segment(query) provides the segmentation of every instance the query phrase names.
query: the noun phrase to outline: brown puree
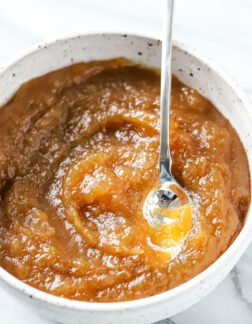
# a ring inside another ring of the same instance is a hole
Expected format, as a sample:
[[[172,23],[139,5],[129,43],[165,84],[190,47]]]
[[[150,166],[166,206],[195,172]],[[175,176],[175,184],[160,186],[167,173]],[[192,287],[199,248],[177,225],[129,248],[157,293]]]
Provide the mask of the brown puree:
[[[174,77],[172,87],[171,135],[171,148],[173,159],[173,172],[178,181],[189,191],[193,204],[194,224],[179,255],[173,261],[165,262],[165,255],[155,251],[147,244],[146,239],[149,228],[142,214],[143,200],[159,178],[158,161],[159,137],[159,104],[160,78],[158,72],[138,66],[124,59],[111,60],[77,64],[53,72],[25,83],[0,111],[0,265],[9,272],[29,285],[52,294],[78,300],[105,302],[122,301],[150,296],[170,289],[197,275],[217,259],[229,246],[242,228],[250,200],[249,170],[245,151],[236,133],[229,123],[212,104],[196,91],[185,86]]]

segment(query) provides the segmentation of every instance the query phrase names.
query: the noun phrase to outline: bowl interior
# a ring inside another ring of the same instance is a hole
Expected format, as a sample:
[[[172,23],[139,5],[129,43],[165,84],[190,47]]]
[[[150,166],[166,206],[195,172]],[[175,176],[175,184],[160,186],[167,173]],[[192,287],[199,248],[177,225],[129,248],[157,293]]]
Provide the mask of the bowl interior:
[[[161,42],[155,39],[133,35],[113,34],[92,34],[88,35],[77,36],[39,45],[13,61],[0,75],[0,105],[4,104],[13,94],[21,84],[35,77],[77,62],[108,59],[122,56],[151,67],[160,67]],[[247,153],[251,173],[252,167],[252,152],[250,148],[252,144],[250,132],[252,125],[248,102],[240,90],[210,61],[192,49],[174,41],[172,60],[172,71],[181,81],[197,90],[214,104],[230,122],[236,130],[241,139]],[[233,244],[217,261],[201,274],[181,286],[156,296],[151,297],[136,301],[120,303],[126,306],[118,306],[118,310],[143,305],[147,306],[153,302],[170,299],[201,284],[201,291],[190,300],[184,301],[182,306],[178,307],[169,313],[169,317],[178,311],[188,307],[201,298],[219,282],[232,268],[251,240],[250,235],[252,228],[252,215],[249,209],[244,227]],[[20,282],[0,269],[0,277],[11,285],[33,295],[38,298],[45,299],[52,304],[60,298],[36,291]],[[77,306],[91,303],[67,301],[62,300],[57,304],[84,309],[86,306]],[[117,306],[105,304],[104,309],[115,311]],[[217,272],[223,268],[222,275],[217,278]],[[206,281],[212,277],[216,276],[214,281]],[[203,291],[202,286],[209,287]],[[90,310],[93,306],[88,306]]]

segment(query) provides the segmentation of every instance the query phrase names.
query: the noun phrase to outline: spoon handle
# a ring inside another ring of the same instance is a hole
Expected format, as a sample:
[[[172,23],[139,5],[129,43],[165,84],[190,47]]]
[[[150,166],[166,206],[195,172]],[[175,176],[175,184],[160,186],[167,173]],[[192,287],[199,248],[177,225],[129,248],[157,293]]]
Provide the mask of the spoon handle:
[[[161,121],[160,138],[160,144],[159,163],[161,175],[161,179],[165,177],[167,180],[167,176],[171,176],[171,166],[172,162],[171,158],[169,140],[169,126],[170,112],[171,90],[171,62],[172,40],[172,26],[173,14],[174,0],[163,0],[163,28],[162,51],[161,81],[161,95],[160,102],[161,110],[160,117]]]

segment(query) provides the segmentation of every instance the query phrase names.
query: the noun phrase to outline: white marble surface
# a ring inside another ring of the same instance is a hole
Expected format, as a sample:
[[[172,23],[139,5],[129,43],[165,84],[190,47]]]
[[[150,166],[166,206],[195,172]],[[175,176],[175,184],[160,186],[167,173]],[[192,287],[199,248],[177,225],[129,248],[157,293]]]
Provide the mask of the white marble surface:
[[[161,0],[129,0],[125,1],[107,0],[10,0],[6,1],[0,0],[0,66],[15,55],[29,46],[43,39],[89,30],[97,30],[112,29],[132,31],[148,31],[160,35],[161,29]],[[211,57],[231,75],[243,89],[252,101],[252,66],[251,62],[252,54],[252,0],[177,0],[174,32],[175,38],[193,45]],[[224,323],[235,324],[252,324],[252,244],[232,272],[211,294],[194,306],[170,319],[158,323],[162,324],[203,324],[220,324]],[[32,310],[15,301],[12,297],[0,289],[0,324],[10,323],[29,324],[48,324],[53,323],[41,318]]]

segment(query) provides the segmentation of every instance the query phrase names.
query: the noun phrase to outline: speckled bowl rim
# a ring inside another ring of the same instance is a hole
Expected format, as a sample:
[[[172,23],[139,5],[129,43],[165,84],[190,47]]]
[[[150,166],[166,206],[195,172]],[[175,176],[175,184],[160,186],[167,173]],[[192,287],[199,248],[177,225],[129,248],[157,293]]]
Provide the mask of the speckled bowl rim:
[[[144,307],[166,301],[166,302],[202,284],[217,272],[221,271],[225,264],[234,257],[241,257],[247,247],[252,240],[252,208],[250,204],[246,219],[243,228],[237,237],[227,250],[211,265],[201,273],[184,283],[170,290],[153,296],[130,301],[106,303],[102,303],[81,301],[77,301],[55,296],[32,287],[24,283],[0,267],[0,279],[9,286],[30,297],[42,302],[66,309],[101,312],[122,311],[131,310]],[[29,48],[9,61],[2,67],[0,67],[0,74],[4,73],[9,67],[24,57],[34,52],[39,51],[46,46],[51,45],[58,42],[62,42],[80,37],[94,35],[125,35],[142,38],[151,38],[157,41],[158,39],[155,34],[142,32],[137,33],[133,32],[95,31],[86,31],[81,33],[70,35],[41,42]],[[195,57],[218,75],[225,83],[229,85],[234,92],[241,101],[250,118],[252,126],[252,111],[247,97],[234,81],[208,57],[204,55],[194,48],[181,42],[174,40],[172,45]],[[251,187],[252,181],[251,177],[250,182]],[[251,174],[251,165],[249,168]]]

